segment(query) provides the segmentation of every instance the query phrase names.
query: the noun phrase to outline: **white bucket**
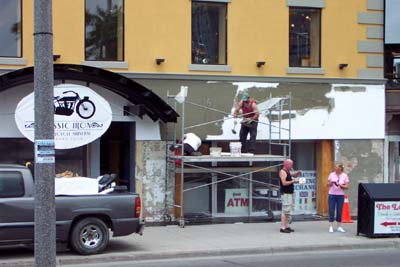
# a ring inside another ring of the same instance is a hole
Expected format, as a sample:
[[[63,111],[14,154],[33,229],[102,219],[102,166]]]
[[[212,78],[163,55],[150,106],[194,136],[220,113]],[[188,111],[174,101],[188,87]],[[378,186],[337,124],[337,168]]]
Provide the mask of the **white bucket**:
[[[241,149],[242,145],[241,142],[230,142],[230,146],[229,144],[230,149],[231,157],[240,157],[241,155]]]
[[[222,148],[220,147],[210,147],[210,156],[213,157],[221,157]]]

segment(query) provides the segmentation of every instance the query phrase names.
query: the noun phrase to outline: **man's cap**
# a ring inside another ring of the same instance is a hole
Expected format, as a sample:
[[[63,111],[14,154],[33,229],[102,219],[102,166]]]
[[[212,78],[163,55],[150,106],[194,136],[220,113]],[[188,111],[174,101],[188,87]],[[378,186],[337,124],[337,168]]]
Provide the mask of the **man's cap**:
[[[247,101],[249,99],[249,95],[248,92],[244,91],[246,92],[243,92],[242,96],[242,100],[245,101]]]

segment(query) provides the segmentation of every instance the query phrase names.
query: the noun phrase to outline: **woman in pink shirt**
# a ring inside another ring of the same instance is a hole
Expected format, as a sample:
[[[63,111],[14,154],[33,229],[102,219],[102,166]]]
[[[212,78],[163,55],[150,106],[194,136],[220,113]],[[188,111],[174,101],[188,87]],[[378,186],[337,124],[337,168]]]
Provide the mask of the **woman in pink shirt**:
[[[341,226],[342,215],[342,211],[344,200],[344,190],[349,188],[349,178],[347,174],[343,172],[344,169],[343,164],[335,164],[335,171],[331,173],[328,178],[329,196],[328,195],[329,217],[330,226],[328,231],[332,233],[334,232],[333,228],[333,224],[335,217],[335,209],[336,211],[336,219],[337,227],[336,231],[344,233],[345,231]]]

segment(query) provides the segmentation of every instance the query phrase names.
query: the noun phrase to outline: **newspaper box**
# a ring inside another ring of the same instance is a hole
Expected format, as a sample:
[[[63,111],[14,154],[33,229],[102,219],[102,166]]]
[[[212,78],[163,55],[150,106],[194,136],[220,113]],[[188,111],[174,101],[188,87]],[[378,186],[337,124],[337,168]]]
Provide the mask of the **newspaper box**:
[[[358,212],[357,235],[364,234],[369,237],[400,236],[400,184],[383,184],[361,183],[360,182],[358,190]]]

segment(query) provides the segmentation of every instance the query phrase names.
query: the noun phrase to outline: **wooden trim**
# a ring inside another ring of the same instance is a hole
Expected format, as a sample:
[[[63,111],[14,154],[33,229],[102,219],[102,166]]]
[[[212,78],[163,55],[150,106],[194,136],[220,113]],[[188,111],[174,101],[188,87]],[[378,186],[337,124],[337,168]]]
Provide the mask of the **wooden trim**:
[[[334,148],[332,140],[324,140],[317,142],[317,179],[316,183],[317,187],[317,213],[324,216],[328,216],[328,200],[327,202],[328,195],[327,178],[333,169],[334,163]]]
[[[175,218],[180,218],[181,216],[181,209],[182,205],[181,194],[181,181],[182,181],[181,177],[181,173],[176,172],[175,175],[175,208],[174,212],[175,214]]]

